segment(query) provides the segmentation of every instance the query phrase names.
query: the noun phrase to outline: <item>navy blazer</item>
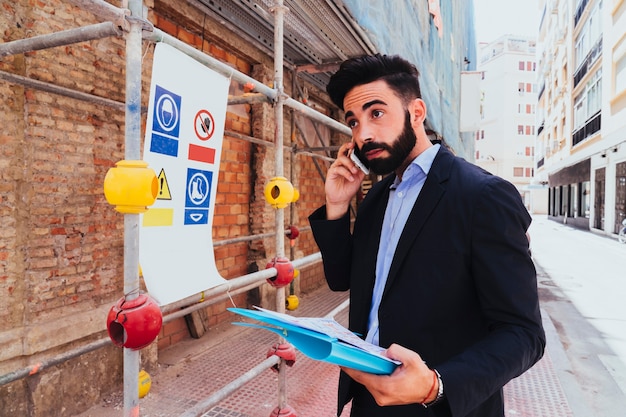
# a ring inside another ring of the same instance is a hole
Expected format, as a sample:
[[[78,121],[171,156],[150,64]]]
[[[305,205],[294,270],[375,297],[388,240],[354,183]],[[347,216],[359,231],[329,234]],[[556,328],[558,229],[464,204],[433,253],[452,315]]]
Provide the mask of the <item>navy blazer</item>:
[[[366,390],[342,372],[339,391],[339,412],[354,395],[353,415],[394,417],[399,416],[466,416],[495,417],[504,415],[502,387],[510,380],[526,371],[543,356],[545,337],[540,316],[535,269],[529,251],[529,243],[526,235],[531,219],[516,188],[511,184],[454,155],[442,147],[438,152],[424,185],[404,228],[390,269],[379,310],[379,339],[383,348],[396,343],[419,353],[429,366],[438,370],[444,383],[445,401],[427,410],[418,404],[396,407],[378,407]],[[342,219],[327,221],[323,206],[308,218],[322,255],[326,279],[330,288],[336,291],[350,290],[349,329],[365,336],[375,277],[377,252],[389,191],[395,175],[390,175],[374,186],[359,207],[352,234],[348,212]],[[362,404],[369,411],[361,413],[354,408]]]

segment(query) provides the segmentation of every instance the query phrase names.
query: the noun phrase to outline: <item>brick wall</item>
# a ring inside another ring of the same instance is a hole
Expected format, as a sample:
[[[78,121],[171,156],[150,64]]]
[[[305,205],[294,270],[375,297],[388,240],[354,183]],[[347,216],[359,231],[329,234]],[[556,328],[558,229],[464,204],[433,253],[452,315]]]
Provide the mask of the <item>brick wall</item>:
[[[104,328],[107,311],[123,293],[123,217],[108,205],[103,194],[103,181],[107,170],[124,157],[124,111],[0,80],[0,288],[0,374],[12,372],[36,361],[48,359],[89,341],[107,335]],[[213,226],[213,241],[274,231],[275,211],[264,200],[264,186],[275,173],[274,148],[260,145],[228,135],[228,131],[274,142],[274,116],[271,104],[228,106]],[[101,396],[121,387],[121,350],[111,347],[95,353],[101,364],[87,369],[79,364],[92,356],[81,357],[45,371],[41,375],[0,386],[0,410],[11,415],[72,415],[96,402]],[[0,70],[121,102],[125,95],[125,40],[109,38],[2,58]],[[155,0],[148,17],[159,28],[267,84],[271,83],[273,60],[252,47],[184,2],[174,10],[168,2]],[[4,42],[99,22],[92,14],[59,0],[30,0],[0,1],[0,26]],[[318,251],[308,228],[307,215],[324,201],[322,180],[311,158],[285,153],[285,171],[301,194],[299,201],[286,211],[285,227],[293,223],[303,230],[292,249],[285,239],[286,253],[295,259]],[[219,273],[228,280],[262,268],[275,253],[274,238],[216,246],[214,252]],[[157,343],[149,349],[164,349],[190,337],[184,318],[164,324]],[[296,284],[297,295],[324,285],[320,264],[302,269]],[[206,307],[206,327],[213,327],[232,318],[226,310],[232,303],[228,300]],[[147,107],[153,47],[144,42],[142,105]],[[237,306],[248,306],[273,290],[267,285],[258,290],[232,297]],[[292,114],[285,110],[285,138],[291,138]],[[314,99],[324,102],[323,93],[308,85]],[[244,87],[232,82],[230,94],[241,94]],[[65,411],[59,414],[56,398],[65,397]],[[290,74],[286,74],[285,84],[289,95]],[[84,385],[94,386],[84,398]]]

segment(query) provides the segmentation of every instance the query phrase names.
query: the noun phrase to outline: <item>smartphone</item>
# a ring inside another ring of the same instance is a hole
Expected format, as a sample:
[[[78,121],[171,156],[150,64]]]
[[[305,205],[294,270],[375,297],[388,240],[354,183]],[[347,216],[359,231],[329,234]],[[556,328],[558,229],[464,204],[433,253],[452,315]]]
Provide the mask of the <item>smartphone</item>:
[[[350,158],[365,175],[369,175],[369,170],[363,163],[359,158],[359,150],[358,148],[355,144],[354,147],[350,153],[349,156]]]

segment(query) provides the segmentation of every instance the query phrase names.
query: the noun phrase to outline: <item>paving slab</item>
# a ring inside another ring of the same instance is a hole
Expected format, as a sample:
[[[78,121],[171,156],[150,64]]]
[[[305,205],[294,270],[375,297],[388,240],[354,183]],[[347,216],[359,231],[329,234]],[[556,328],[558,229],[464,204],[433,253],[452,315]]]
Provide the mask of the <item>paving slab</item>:
[[[166,350],[160,354],[161,367],[152,377],[152,387],[149,394],[140,401],[140,415],[147,417],[168,417],[179,416],[266,359],[267,350],[278,340],[273,333],[256,329],[240,327],[225,323],[217,329],[213,329],[201,339],[187,341],[174,348]],[[544,358],[526,373],[510,382],[505,388],[505,407],[507,416],[539,417],[553,416],[569,417],[573,415],[554,365],[553,356],[561,355],[558,343],[549,345]],[[312,360],[298,352],[296,364],[287,370],[287,404],[293,408],[299,417],[330,417],[336,415],[336,393],[339,370],[336,366]],[[278,404],[278,374],[268,369],[204,413],[201,417],[270,417]],[[290,313],[299,316],[325,316],[347,300],[348,293],[334,293],[324,287],[300,297],[300,308]],[[122,394],[117,393],[99,405],[77,417],[115,417],[123,415]],[[334,318],[342,324],[347,325],[347,308],[340,311]],[[547,332],[557,332],[545,313],[544,320]],[[349,405],[340,417],[349,416]],[[551,337],[553,341],[559,338]]]

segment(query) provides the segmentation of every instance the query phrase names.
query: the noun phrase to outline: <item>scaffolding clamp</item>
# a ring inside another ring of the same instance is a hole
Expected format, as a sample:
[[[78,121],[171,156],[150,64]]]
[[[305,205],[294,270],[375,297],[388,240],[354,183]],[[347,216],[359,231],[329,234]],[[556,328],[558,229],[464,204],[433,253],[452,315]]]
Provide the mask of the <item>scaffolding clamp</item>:
[[[153,170],[149,168],[146,162],[139,160],[123,160],[116,163],[114,167],[109,169],[104,180],[104,193],[108,203],[115,206],[115,210],[121,213],[130,214],[138,214],[147,211],[147,207],[155,203],[159,187],[156,174]]]

